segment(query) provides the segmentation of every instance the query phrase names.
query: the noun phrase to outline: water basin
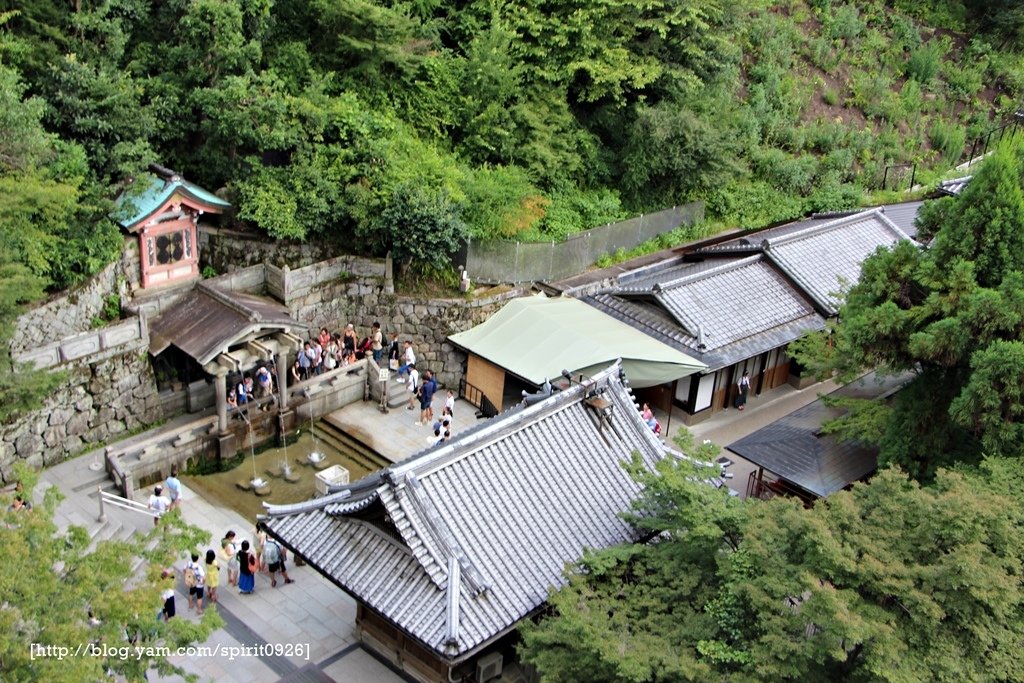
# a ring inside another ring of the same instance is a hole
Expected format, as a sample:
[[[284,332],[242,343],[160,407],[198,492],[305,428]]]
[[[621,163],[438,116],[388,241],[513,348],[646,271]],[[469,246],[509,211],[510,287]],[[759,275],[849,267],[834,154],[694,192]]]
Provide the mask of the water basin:
[[[349,481],[354,482],[387,464],[347,447],[346,443],[320,431],[318,423],[316,439],[308,429],[300,431],[297,439],[285,448],[269,448],[255,455],[255,475],[248,442],[240,445],[239,452],[247,455],[240,465],[228,471],[205,475],[186,475],[181,478],[189,487],[211,502],[227,506],[254,522],[256,515],[264,513],[263,501],[275,504],[295,503],[313,498],[316,490],[316,473],[327,467],[339,465],[349,471]],[[249,485],[255,476],[266,481],[267,488],[260,491],[261,495],[251,490],[242,490],[239,485]],[[307,456],[316,450],[327,456],[315,466],[308,464]],[[291,469],[291,477],[283,478],[281,470],[286,457]]]

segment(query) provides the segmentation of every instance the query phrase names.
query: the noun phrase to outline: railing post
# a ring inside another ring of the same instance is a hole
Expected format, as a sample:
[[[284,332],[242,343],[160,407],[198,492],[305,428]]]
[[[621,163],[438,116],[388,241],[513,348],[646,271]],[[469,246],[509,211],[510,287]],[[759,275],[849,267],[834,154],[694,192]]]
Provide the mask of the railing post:
[[[912,168],[912,172],[909,189],[913,189],[916,176],[916,163],[915,163]]]
[[[99,502],[99,511],[98,522],[106,522],[107,519],[104,508],[104,500],[102,488],[101,486],[97,486],[97,490]]]

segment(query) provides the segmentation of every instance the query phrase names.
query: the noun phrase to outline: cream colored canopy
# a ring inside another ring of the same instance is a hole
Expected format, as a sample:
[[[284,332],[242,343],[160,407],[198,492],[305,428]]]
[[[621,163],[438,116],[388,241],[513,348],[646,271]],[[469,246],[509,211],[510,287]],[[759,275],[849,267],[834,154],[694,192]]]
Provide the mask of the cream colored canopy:
[[[621,358],[626,376],[633,387],[640,388],[666,383],[705,370],[706,365],[608,315],[576,299],[532,296],[512,300],[488,320],[470,330],[450,336],[451,342],[534,384],[560,376],[563,369],[590,376],[607,367],[611,362]]]

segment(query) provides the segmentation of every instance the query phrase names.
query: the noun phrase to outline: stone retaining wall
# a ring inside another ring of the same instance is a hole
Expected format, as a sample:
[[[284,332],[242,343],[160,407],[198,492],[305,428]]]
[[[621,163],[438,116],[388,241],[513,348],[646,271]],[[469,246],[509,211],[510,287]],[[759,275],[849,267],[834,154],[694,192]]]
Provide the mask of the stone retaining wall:
[[[161,417],[155,381],[148,357],[148,341],[137,339],[113,349],[101,350],[86,357],[63,364],[59,369],[68,373],[65,381],[46,399],[42,408],[0,427],[0,479],[9,483],[14,462],[21,460],[34,467],[53,464],[154,422]]]
[[[124,307],[139,317],[94,331],[91,327],[112,292],[126,297],[137,279],[126,275],[126,270],[139,267],[135,239],[127,238],[123,257],[78,289],[21,315],[12,345],[19,359],[38,361],[42,366],[67,371],[67,379],[41,409],[0,428],[0,479],[8,481],[14,461],[23,460],[34,466],[55,463],[164,418],[148,353],[147,316],[158,315],[190,291],[190,284],[147,292],[139,291]],[[351,321],[361,338],[369,334],[372,322],[381,321],[386,343],[392,331],[413,342],[421,369],[432,369],[442,386],[456,387],[464,372],[465,357],[446,341],[448,336],[480,324],[511,298],[524,294],[520,287],[477,299],[461,298],[431,299],[400,296],[385,292],[386,261],[343,255],[303,266],[319,254],[317,247],[266,242],[246,235],[200,226],[213,252],[203,258],[231,255],[230,271],[208,281],[224,289],[271,294],[284,301],[295,319],[308,325],[313,335],[322,327],[338,332]],[[333,389],[317,397],[315,392],[306,398],[322,404],[315,411],[349,399]]]
[[[464,374],[465,354],[455,349],[447,340],[450,335],[467,330],[481,323],[503,306],[508,300],[525,294],[525,288],[513,288],[496,295],[477,299],[424,299],[383,294],[381,283],[365,276],[342,282],[329,282],[310,290],[307,294],[287,301],[293,317],[308,324],[313,335],[323,326],[332,331],[341,331],[348,322],[354,324],[359,338],[368,337],[374,320],[381,323],[387,345],[391,332],[398,332],[400,340],[412,340],[417,357],[417,366],[419,370],[430,369],[443,387],[457,387]]]
[[[210,266],[220,273],[224,273],[248,266],[267,263],[280,267],[287,265],[295,269],[337,256],[336,248],[321,242],[300,242],[287,240],[271,241],[265,235],[221,228],[200,224],[197,228],[201,266]]]
[[[149,345],[148,328],[144,316],[135,316],[129,320],[88,332],[70,336],[48,345],[36,347],[23,353],[11,355],[16,363],[31,363],[38,369],[44,369],[129,345],[135,345],[139,342]]]
[[[64,338],[92,330],[94,319],[101,317],[107,303],[106,298],[112,294],[120,295],[127,291],[127,281],[124,277],[123,261],[119,260],[110,264],[99,273],[81,285],[23,313],[17,318],[10,342],[12,354],[22,354]]]

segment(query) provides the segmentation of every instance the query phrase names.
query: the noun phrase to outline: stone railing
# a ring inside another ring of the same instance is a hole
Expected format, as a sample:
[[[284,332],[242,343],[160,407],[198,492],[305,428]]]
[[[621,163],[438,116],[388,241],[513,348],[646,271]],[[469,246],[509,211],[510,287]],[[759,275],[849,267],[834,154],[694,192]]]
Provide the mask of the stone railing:
[[[293,300],[306,296],[313,290],[335,280],[354,280],[368,277],[384,279],[385,273],[385,260],[371,259],[353,256],[341,256],[297,269],[282,268],[279,272],[281,294],[280,299],[289,305]],[[271,273],[277,269],[272,266],[267,269]]]
[[[210,437],[215,437],[217,430],[217,415],[209,415],[172,427],[159,428],[141,439],[131,439],[105,448],[106,470],[118,485],[126,498],[132,498],[139,484],[158,474],[162,477],[168,473],[172,465],[182,466],[188,459],[213,448],[217,442]]]
[[[95,330],[70,336],[48,345],[33,349],[13,356],[15,363],[33,363],[37,369],[49,368],[139,341],[148,343],[149,337],[145,316],[140,315],[123,322]]]
[[[215,457],[218,446],[218,416],[214,413],[155,429],[149,433],[107,447],[105,451],[106,470],[127,498],[132,498],[141,485],[165,477],[174,464],[184,471],[190,459],[197,457]],[[305,423],[365,397],[368,366],[364,359],[353,365],[316,376],[286,388],[288,409],[294,410],[294,423]],[[266,413],[250,409],[253,445],[257,446],[277,437],[276,411]],[[229,429],[241,440],[246,427],[244,423],[229,420]],[[253,401],[253,407],[268,403],[270,398]]]
[[[303,422],[326,414],[358,400],[363,400],[366,396],[366,384],[369,368],[368,361],[364,359],[352,365],[321,374],[287,388],[289,409],[294,409],[296,413],[296,420]]]

